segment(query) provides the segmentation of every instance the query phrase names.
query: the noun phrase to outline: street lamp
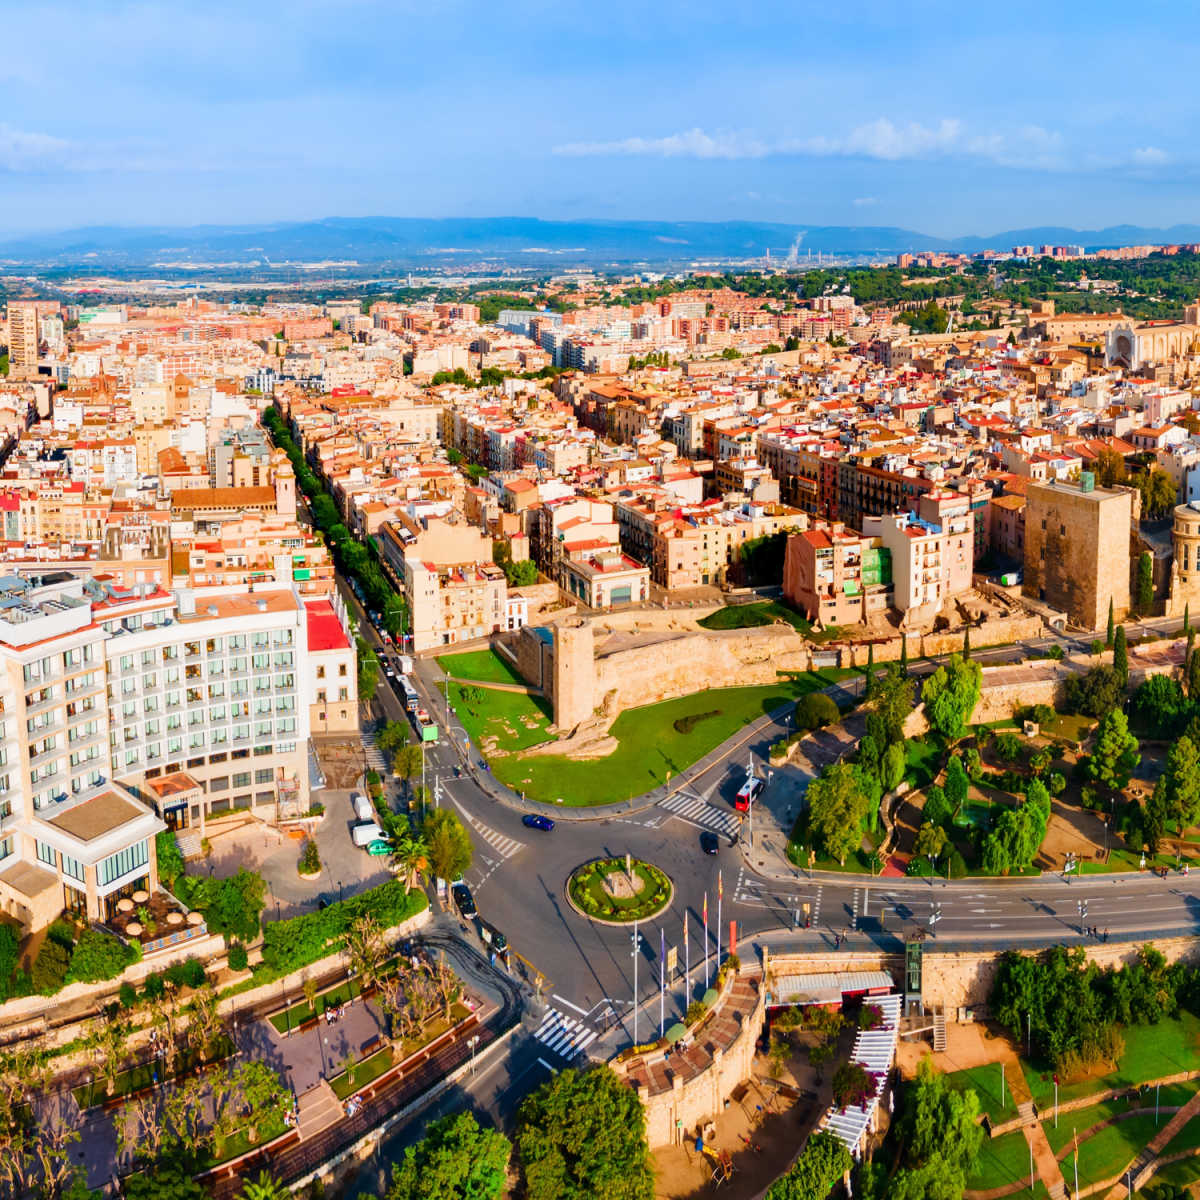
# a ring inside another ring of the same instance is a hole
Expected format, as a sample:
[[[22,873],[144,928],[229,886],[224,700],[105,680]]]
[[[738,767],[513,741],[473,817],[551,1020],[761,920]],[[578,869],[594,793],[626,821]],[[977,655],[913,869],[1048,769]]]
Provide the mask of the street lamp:
[[[468,1044],[471,1050],[470,1073],[473,1075],[475,1067],[475,1060],[476,1048],[480,1040],[480,1036],[477,1033],[468,1039]]]

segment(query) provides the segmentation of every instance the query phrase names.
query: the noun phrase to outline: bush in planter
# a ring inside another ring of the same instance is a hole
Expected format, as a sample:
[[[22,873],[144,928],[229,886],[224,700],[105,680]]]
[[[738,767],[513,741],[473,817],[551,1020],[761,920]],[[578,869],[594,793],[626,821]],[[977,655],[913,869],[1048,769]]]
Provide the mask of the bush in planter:
[[[686,1025],[691,1025],[700,1020],[708,1010],[701,1000],[693,1000],[688,1006],[686,1010],[684,1020]]]
[[[69,951],[53,938],[47,937],[33,963],[31,974],[31,981],[34,991],[42,995],[51,995],[60,990],[64,983],[70,962]]]
[[[205,982],[206,976],[203,964],[195,958],[188,958],[182,962],[174,964],[167,968],[165,972],[165,979],[179,987],[187,986],[193,988],[198,988]]]
[[[88,928],[81,935],[71,956],[66,982],[97,982],[115,978],[132,962],[140,958],[140,951],[135,953],[134,947],[125,945],[113,935]]]
[[[321,864],[318,847],[314,838],[307,838],[299,862],[299,870],[300,874],[313,875],[319,873],[321,869]]]
[[[228,954],[228,965],[231,970],[238,972],[246,970],[248,965],[248,956],[246,948],[240,942],[236,942],[231,945]]]
[[[143,996],[149,1000],[156,1000],[162,997],[165,990],[163,976],[157,972],[153,972],[144,979],[143,990]]]
[[[121,1007],[127,1009],[131,1009],[135,1007],[137,1002],[137,992],[133,985],[125,980],[120,986],[118,994],[118,1001]]]

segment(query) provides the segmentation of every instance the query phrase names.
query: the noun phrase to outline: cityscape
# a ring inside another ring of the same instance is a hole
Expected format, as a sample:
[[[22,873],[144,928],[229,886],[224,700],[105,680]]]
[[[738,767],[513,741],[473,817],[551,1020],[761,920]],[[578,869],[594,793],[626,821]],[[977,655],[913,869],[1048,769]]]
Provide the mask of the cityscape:
[[[715,7],[387,5],[252,10],[57,0],[7,17],[0,221],[0,1200],[991,1200],[1200,1196],[1200,220],[1186,94],[1150,47],[1191,41],[1151,4],[1137,40],[1103,6],[973,13],[943,4]],[[1142,88],[1138,122],[1098,84],[1121,78]]]

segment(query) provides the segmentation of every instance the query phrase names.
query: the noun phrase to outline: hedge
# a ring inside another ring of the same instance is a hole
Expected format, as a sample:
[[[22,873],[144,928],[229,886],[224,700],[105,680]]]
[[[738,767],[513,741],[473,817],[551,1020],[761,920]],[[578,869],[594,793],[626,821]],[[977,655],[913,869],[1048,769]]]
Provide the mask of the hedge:
[[[84,929],[72,952],[65,982],[99,982],[115,978],[130,964],[140,960],[142,956],[140,944],[135,942],[127,946],[113,935],[93,929]]]
[[[401,879],[393,879],[369,891],[332,903],[323,910],[268,924],[264,928],[262,951],[263,964],[276,974],[283,974],[315,962],[330,952],[333,943],[341,941],[356,918],[366,915],[373,917],[385,928],[393,927],[424,910],[428,904],[425,892],[418,890],[407,892]]]

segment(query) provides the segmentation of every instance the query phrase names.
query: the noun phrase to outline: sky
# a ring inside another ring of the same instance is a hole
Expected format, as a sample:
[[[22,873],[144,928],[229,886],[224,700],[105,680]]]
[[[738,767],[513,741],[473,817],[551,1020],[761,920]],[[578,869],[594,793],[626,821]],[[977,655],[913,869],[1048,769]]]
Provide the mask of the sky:
[[[1120,223],[1160,226],[1200,220],[1200,148],[1194,136],[1200,93],[1191,83],[1200,30],[1179,3],[1142,0],[1135,12],[1106,0],[968,5],[931,0],[790,1],[468,0],[279,0],[274,4],[52,0],[31,4],[7,0],[0,77],[0,235],[92,225],[248,224],[337,216],[535,216],[899,226],[938,236],[985,234],[1043,224],[1092,229]]]

